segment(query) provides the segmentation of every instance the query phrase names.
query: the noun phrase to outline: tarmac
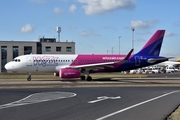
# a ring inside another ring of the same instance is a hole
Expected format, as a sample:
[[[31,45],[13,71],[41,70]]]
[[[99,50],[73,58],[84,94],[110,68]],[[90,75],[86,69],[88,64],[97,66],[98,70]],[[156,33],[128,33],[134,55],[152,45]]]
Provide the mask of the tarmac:
[[[111,78],[93,79],[93,81],[83,81],[79,79],[64,80],[52,79],[32,79],[32,81],[28,81],[25,79],[0,79],[0,89],[15,88],[54,88],[73,87],[108,87],[112,86],[116,87],[120,86],[124,87],[131,86],[180,86],[180,77],[166,77],[162,78],[156,77],[149,77],[145,78]]]

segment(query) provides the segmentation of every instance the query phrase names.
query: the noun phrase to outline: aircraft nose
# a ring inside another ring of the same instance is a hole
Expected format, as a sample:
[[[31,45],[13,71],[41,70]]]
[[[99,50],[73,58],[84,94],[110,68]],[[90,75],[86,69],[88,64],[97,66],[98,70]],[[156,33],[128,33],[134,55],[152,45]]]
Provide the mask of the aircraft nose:
[[[8,64],[9,63],[5,64],[5,69],[8,70]]]
[[[6,71],[7,70],[11,70],[12,66],[11,67],[10,63],[7,63],[5,66]]]

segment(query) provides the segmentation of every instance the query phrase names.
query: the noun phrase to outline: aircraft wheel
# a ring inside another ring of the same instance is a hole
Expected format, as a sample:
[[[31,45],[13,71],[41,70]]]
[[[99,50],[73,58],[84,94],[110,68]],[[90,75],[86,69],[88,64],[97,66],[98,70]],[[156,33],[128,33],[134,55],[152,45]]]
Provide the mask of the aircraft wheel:
[[[85,80],[85,76],[81,76],[81,80]]]
[[[31,81],[31,77],[28,77],[27,80],[30,81]]]
[[[92,79],[91,75],[90,77],[89,75],[87,78],[87,81],[91,81]]]
[[[31,81],[31,73],[28,73],[28,77],[27,80],[30,81]]]

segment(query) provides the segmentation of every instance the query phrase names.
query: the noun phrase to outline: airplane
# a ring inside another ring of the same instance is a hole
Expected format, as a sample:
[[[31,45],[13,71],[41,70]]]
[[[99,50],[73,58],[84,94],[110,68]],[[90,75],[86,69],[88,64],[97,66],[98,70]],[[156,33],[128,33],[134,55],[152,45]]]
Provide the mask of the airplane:
[[[180,62],[180,58],[178,58],[176,62]]]
[[[152,65],[166,61],[171,58],[159,56],[164,36],[165,30],[157,30],[154,34],[147,42],[139,52],[135,54],[131,55],[133,51],[133,49],[131,49],[129,53],[127,55],[103,54],[76,54],[78,55],[72,54],[39,54],[34,54],[24,55],[16,57],[13,61],[8,62],[5,66],[8,72],[9,71],[25,72],[29,73],[27,80],[30,81],[31,79],[31,73],[34,72],[54,72],[54,75],[64,79],[81,78],[81,80],[85,80],[90,81],[92,80],[91,73],[108,72],[118,72],[130,70],[143,67]]]
[[[157,64],[157,66],[179,66],[180,64],[180,62],[176,61],[167,61]]]
[[[175,71],[175,72],[179,71],[180,61],[179,62],[180,58],[179,58],[175,61],[167,61],[159,63],[155,66],[157,66],[161,68],[161,70],[163,70],[166,71],[164,70],[168,71]],[[169,69],[170,70],[168,70],[168,69]]]

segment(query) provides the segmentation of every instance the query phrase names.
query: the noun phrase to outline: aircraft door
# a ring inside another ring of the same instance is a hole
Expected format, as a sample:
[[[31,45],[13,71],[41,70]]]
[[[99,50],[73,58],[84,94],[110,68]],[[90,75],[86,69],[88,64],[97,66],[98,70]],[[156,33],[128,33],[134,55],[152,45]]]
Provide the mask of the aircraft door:
[[[28,66],[32,66],[32,57],[31,56],[27,56],[26,61],[26,65]]]
[[[140,57],[139,56],[135,56],[135,66],[140,66]]]

